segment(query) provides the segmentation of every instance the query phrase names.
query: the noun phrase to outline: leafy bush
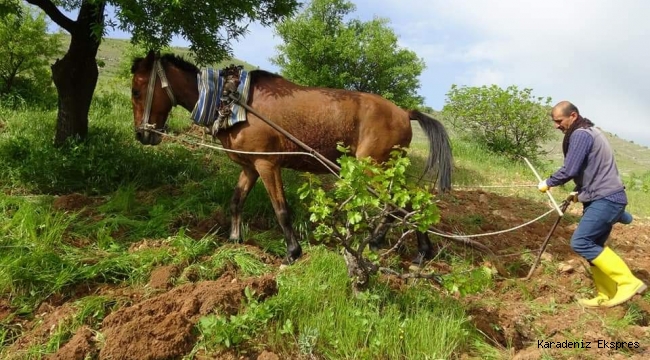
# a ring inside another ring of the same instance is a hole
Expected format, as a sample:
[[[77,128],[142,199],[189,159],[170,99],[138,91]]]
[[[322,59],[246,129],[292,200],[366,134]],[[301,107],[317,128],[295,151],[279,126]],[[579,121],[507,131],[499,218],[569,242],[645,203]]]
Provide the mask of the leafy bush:
[[[644,193],[650,192],[650,171],[640,174],[631,174],[625,178],[624,182],[625,186],[628,191],[640,191]]]
[[[312,176],[309,183],[304,184],[299,191],[301,199],[307,199],[312,222],[318,224],[314,232],[316,239],[323,241],[330,241],[343,247],[350,274],[355,274],[354,290],[364,290],[369,281],[369,277],[379,271],[378,265],[365,257],[364,250],[372,239],[376,230],[381,226],[392,228],[396,233],[403,234],[398,242],[405,238],[405,235],[417,230],[424,231],[439,221],[440,216],[432,192],[407,184],[406,177],[407,170],[410,165],[410,160],[401,150],[393,150],[391,157],[385,164],[378,164],[369,158],[357,159],[346,154],[339,159],[341,165],[340,178],[335,182],[333,191],[325,191],[317,177]],[[384,219],[395,212],[396,206],[403,209],[410,207],[409,214],[402,214],[403,220],[398,220],[391,224],[384,223]],[[339,147],[340,151],[347,152],[347,148]]]
[[[22,108],[26,105],[38,105],[42,107],[51,108],[56,105],[56,96],[52,84],[49,67],[51,59],[61,53],[61,45],[60,34],[47,34],[47,28],[48,24],[45,18],[45,14],[28,5],[22,5],[20,14],[14,13],[7,14],[0,23],[0,43],[4,45],[0,49],[0,106],[12,108]]]
[[[12,88],[8,91],[0,94],[0,107],[17,110],[28,109],[37,109],[50,110],[55,108],[57,104],[57,96],[55,87],[52,84],[49,73],[40,70],[34,72],[35,76],[29,77],[19,77],[14,79]]]
[[[510,86],[504,90],[495,85],[478,87],[459,87],[453,84],[451,89],[447,94],[447,102],[443,109],[443,113],[450,121],[454,129],[464,136],[471,138],[485,145],[492,151],[514,157],[525,156],[534,159],[539,157],[541,144],[550,138],[551,130],[548,107],[551,101],[550,97],[545,98],[532,96],[532,90],[527,88],[520,91],[516,86]]]

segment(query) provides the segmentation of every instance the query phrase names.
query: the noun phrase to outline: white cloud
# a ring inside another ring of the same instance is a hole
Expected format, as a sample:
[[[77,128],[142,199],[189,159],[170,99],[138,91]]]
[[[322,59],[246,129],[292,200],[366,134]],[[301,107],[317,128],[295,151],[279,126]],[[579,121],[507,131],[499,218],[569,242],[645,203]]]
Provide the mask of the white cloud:
[[[454,62],[460,66],[453,80],[466,85],[496,84],[505,86],[513,84],[533,88],[536,95],[550,96],[556,101],[566,99],[575,103],[584,115],[591,118],[605,129],[630,139],[650,145],[650,103],[647,99],[650,92],[650,49],[647,45],[650,37],[650,1],[562,1],[558,0],[498,1],[477,0],[429,1],[417,0],[406,3],[388,0],[378,0],[378,7],[402,13],[400,17],[416,24],[419,31],[428,20],[431,31],[455,32],[460,36],[456,43],[453,38],[444,41],[444,58],[429,58],[427,52],[421,53],[427,63]],[[428,44],[431,35],[424,31],[419,34],[412,32],[403,41],[417,52],[422,43],[435,48],[438,44]]]

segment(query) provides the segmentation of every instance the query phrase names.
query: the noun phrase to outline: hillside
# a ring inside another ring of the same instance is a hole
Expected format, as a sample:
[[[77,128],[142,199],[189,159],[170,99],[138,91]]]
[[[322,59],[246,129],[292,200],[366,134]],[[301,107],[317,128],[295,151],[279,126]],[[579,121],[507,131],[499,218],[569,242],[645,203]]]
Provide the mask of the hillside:
[[[609,142],[614,150],[618,166],[623,177],[631,174],[641,174],[650,170],[650,148],[640,145],[628,140],[619,137],[601,128],[606,135]],[[556,165],[560,164],[563,158],[561,146],[563,134],[559,131],[555,131],[552,140],[545,144],[544,149],[549,152],[548,158]]]

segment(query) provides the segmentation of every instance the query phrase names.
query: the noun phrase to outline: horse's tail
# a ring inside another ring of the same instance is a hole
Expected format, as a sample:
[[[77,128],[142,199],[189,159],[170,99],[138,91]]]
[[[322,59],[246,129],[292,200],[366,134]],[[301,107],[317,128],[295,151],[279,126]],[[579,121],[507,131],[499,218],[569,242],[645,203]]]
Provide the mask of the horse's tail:
[[[408,111],[410,119],[416,119],[424,131],[429,142],[430,147],[429,156],[426,163],[424,172],[425,174],[432,169],[437,168],[437,184],[439,191],[444,192],[451,189],[451,178],[453,166],[453,158],[451,144],[446,130],[441,122],[417,110]]]

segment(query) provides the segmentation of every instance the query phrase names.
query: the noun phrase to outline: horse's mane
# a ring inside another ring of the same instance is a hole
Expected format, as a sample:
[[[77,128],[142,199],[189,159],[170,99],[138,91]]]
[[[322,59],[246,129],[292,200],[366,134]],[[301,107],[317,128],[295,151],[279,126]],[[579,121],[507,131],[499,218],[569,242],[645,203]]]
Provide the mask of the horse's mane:
[[[199,68],[195,65],[186,60],[180,56],[169,53],[165,54],[160,58],[163,63],[168,62],[180,69],[186,71],[190,72],[199,73],[200,72]]]
[[[168,53],[161,56],[160,60],[163,62],[168,62],[182,70],[195,73],[199,73],[200,69],[195,65],[186,60],[182,57],[171,53]],[[283,78],[281,75],[264,70],[260,69],[256,69],[249,72],[251,76],[251,80],[255,79],[272,78]],[[139,63],[145,58],[140,57],[133,60],[131,71],[133,74],[137,70]]]
[[[264,70],[260,69],[258,69],[250,71],[251,75],[254,75],[254,78],[258,79],[265,78],[283,78],[281,75]]]
[[[180,56],[171,53],[167,53],[160,57],[161,62],[166,63],[170,63],[176,67],[182,70],[195,73],[199,73],[200,72],[199,68],[195,65],[189,62]],[[134,58],[131,69],[131,73],[135,73],[141,61],[145,59],[142,57]]]

